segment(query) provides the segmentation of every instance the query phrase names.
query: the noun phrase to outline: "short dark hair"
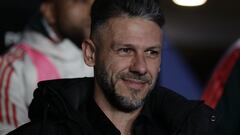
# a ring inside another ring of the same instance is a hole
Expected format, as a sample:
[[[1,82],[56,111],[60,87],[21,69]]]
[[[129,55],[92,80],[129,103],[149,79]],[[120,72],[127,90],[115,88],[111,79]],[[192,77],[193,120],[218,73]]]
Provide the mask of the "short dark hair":
[[[92,18],[91,33],[93,34],[97,28],[103,24],[109,19],[113,17],[117,17],[119,16],[126,15],[130,17],[139,17],[155,22],[160,27],[162,27],[165,21],[164,16],[160,8],[160,5],[159,0],[95,0],[95,1],[92,7],[91,18]]]

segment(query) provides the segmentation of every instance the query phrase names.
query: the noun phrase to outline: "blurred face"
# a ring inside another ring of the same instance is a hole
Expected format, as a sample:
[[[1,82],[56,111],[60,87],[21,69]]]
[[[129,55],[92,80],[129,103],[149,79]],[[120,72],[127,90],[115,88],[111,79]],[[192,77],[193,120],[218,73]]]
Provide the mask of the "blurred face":
[[[103,27],[99,28],[99,38],[95,38],[94,42],[96,46],[95,61],[95,75],[97,83],[96,85],[100,88],[106,98],[111,105],[120,110],[126,112],[130,112],[142,107],[143,104],[146,97],[153,88],[155,84],[160,67],[160,58],[162,42],[162,35],[161,30],[158,25],[151,21],[140,18],[118,17],[109,20]]]
[[[95,0],[54,0],[54,3],[52,12],[54,13],[53,17],[53,28],[54,26],[56,32],[60,38],[68,38],[70,39],[77,44],[81,44],[83,40],[84,39],[89,36],[90,30],[90,21],[91,23],[90,17],[90,13],[91,7],[94,1]]]

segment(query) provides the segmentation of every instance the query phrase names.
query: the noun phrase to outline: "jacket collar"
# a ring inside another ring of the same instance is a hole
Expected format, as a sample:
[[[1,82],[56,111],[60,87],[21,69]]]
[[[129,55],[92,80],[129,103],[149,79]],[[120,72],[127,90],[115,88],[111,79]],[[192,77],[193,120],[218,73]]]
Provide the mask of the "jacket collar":
[[[88,91],[93,89],[93,78],[77,78],[75,79],[63,79],[47,81],[43,81],[38,84],[38,88],[35,90],[34,94],[34,98],[31,103],[29,109],[29,118],[32,120],[36,119],[40,119],[44,117],[44,110],[48,108],[48,114],[53,115],[53,117],[67,117],[73,119],[72,117],[72,113],[77,111],[86,105],[87,100],[92,93],[92,91]],[[68,91],[71,90],[71,92]]]

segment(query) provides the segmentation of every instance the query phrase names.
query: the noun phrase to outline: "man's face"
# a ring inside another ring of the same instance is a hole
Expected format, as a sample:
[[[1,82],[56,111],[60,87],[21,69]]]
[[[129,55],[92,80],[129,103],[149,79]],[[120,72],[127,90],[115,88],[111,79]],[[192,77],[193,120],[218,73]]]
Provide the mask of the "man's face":
[[[90,22],[91,24],[90,15],[91,7],[94,1],[95,0],[55,0],[55,18],[56,22],[55,24],[56,30],[59,35],[62,38],[68,38],[70,39],[77,44],[81,44],[83,40],[87,37],[89,37],[90,31]]]
[[[102,91],[110,104],[121,111],[128,112],[134,111],[142,106],[147,95],[153,88],[155,84],[160,69],[162,38],[162,34],[161,30],[157,24],[151,21],[140,18],[118,17],[109,20],[103,27],[99,28],[99,35],[98,41],[93,41],[96,43],[95,66],[95,74],[97,82]]]

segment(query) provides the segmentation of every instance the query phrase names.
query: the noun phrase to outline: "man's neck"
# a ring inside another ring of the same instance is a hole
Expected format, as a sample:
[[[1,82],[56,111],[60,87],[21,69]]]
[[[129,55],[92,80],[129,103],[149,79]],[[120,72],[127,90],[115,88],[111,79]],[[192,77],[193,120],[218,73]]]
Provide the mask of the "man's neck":
[[[141,110],[141,108],[132,112],[128,113],[121,111],[111,106],[100,89],[100,88],[96,86],[95,88],[94,97],[95,100],[97,104],[114,125],[121,133],[121,135],[131,135],[131,132],[132,126],[135,120],[139,114]]]

